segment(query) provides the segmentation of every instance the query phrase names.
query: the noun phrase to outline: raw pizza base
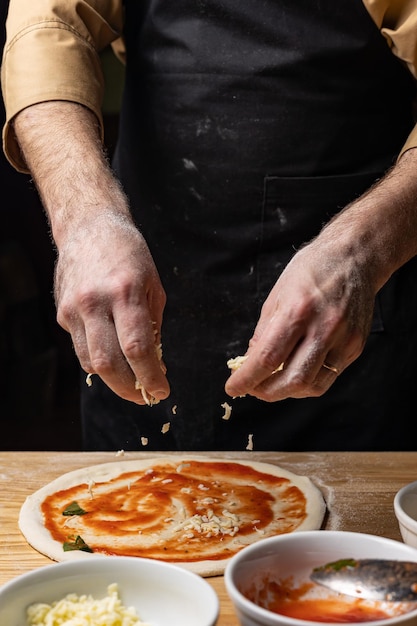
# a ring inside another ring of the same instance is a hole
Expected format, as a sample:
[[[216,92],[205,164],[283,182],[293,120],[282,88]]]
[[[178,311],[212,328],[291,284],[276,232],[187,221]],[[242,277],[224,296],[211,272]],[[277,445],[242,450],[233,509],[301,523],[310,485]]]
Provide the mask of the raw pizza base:
[[[146,519],[159,516],[160,530],[156,532],[151,522],[129,528],[121,538],[116,533],[107,535],[107,543],[116,554],[118,544],[123,546],[118,554],[126,554],[124,546],[138,543],[146,548],[145,553],[135,555],[173,562],[202,576],[221,575],[231,556],[247,545],[269,536],[295,531],[320,529],[326,508],[322,494],[307,476],[300,476],[272,464],[251,461],[218,459],[184,454],[184,457],[170,456],[147,459],[117,461],[82,468],[63,474],[28,497],[21,508],[18,526],[29,544],[38,551],[56,561],[90,558],[91,553],[78,550],[64,552],[62,540],[57,541],[45,525],[42,503],[61,496],[59,492],[74,488],[73,499],[85,509],[92,507],[92,503],[99,505],[99,511],[93,514],[101,525],[101,497],[105,502],[110,483],[118,501],[116,508],[133,506],[134,515],[142,508]],[[74,536],[79,534],[87,544],[94,548],[95,533],[85,525],[88,516],[63,517],[62,512],[69,503],[66,495],[55,510],[57,523]],[[231,524],[231,534],[221,532],[214,541],[212,532],[186,529],[188,522],[196,522],[195,510],[189,511],[197,501],[201,515],[197,515],[200,525],[211,508],[216,510],[217,517],[228,522],[230,518],[240,521]],[[217,467],[222,468],[231,464],[240,475],[223,483],[223,475],[218,482],[210,472]],[[173,549],[170,556],[170,542],[177,541],[180,536],[192,555],[192,559],[183,558]],[[268,500],[274,510],[266,526],[257,518]],[[142,481],[149,481],[141,489],[146,489],[135,501],[136,473],[140,474]],[[247,489],[256,494],[259,505],[243,506]],[[161,490],[172,488],[178,478],[186,486],[161,498]],[[156,470],[161,466],[174,472],[172,481]],[[194,465],[196,474],[201,463],[204,472],[194,479],[189,468]],[[220,507],[213,503],[220,494],[224,499]],[[263,478],[253,474],[253,470],[264,475],[265,483]],[[157,553],[149,553],[154,547]],[[214,552],[207,554],[211,547]],[[101,552],[92,552],[96,556]]]

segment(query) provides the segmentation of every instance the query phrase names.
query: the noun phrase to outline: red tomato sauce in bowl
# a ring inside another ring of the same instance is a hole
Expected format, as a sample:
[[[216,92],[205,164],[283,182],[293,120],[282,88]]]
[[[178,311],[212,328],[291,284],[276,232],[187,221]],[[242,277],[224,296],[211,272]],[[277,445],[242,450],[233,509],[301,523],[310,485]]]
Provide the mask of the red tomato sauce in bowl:
[[[392,603],[352,597],[325,590],[313,583],[307,582],[297,587],[293,586],[292,578],[286,580],[274,581],[268,580],[261,591],[258,585],[256,589],[242,590],[243,595],[259,606],[273,612],[297,619],[314,622],[341,623],[360,623],[387,619],[408,612],[412,607],[406,603]]]

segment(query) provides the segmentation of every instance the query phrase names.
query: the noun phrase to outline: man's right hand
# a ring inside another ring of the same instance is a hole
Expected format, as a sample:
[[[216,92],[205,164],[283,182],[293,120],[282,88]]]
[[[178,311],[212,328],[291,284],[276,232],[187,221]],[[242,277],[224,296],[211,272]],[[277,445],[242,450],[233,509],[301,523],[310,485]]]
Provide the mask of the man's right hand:
[[[167,397],[169,392],[163,363],[160,359],[161,327],[165,296],[158,274],[145,241],[129,219],[105,213],[85,222],[74,236],[69,236],[60,248],[56,271],[55,289],[58,323],[71,334],[75,350],[81,365],[86,372],[98,374],[113,391],[125,399],[139,403],[158,401]],[[144,393],[135,387],[143,386]]]
[[[77,104],[59,101],[43,103],[26,108],[16,117],[14,126],[19,143],[48,215],[58,252],[55,285],[58,322],[71,334],[76,353],[86,374],[98,374],[115,393],[128,400],[141,404],[164,399],[170,394],[161,355],[161,328],[165,297],[158,273],[146,243],[131,218],[127,200],[108,164],[100,142],[96,117],[89,110]]]

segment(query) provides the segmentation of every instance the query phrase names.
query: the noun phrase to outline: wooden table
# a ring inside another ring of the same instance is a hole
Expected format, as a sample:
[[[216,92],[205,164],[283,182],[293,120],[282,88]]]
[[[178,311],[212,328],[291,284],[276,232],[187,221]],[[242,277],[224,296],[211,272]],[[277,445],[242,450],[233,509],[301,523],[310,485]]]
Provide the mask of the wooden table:
[[[309,476],[322,491],[327,504],[328,511],[323,528],[328,529],[364,532],[401,540],[393,508],[393,498],[397,490],[407,483],[417,479],[417,452],[351,453],[280,453],[232,452],[228,453],[212,453],[211,456],[234,459],[249,459],[277,464],[295,473]],[[51,563],[49,559],[37,552],[28,545],[18,529],[17,521],[20,508],[26,497],[61,474],[81,467],[121,459],[113,453],[91,452],[0,452],[0,584],[29,570]],[[239,626],[220,576],[207,579],[220,597],[221,609],[218,626]],[[124,459],[130,459],[163,456],[163,453],[125,453]]]

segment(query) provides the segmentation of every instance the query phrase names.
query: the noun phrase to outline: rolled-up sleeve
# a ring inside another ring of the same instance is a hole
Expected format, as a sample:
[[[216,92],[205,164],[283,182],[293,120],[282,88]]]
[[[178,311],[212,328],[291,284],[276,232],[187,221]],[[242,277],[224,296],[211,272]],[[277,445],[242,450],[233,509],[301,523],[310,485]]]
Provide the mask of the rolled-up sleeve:
[[[99,55],[100,51],[121,37],[123,22],[122,2],[118,0],[30,0],[10,0],[9,11],[6,24],[6,42],[3,53],[1,72],[2,91],[6,112],[6,119],[3,131],[3,146],[7,157],[14,167],[23,172],[27,170],[11,128],[11,120],[24,108],[42,102],[54,100],[74,101],[87,107],[95,113],[103,130],[101,107],[104,89],[104,82]]]
[[[365,6],[377,25],[392,51],[408,68],[414,77],[417,78],[417,0],[363,0]],[[408,149],[417,147],[417,126],[415,126],[402,149],[401,155]]]

